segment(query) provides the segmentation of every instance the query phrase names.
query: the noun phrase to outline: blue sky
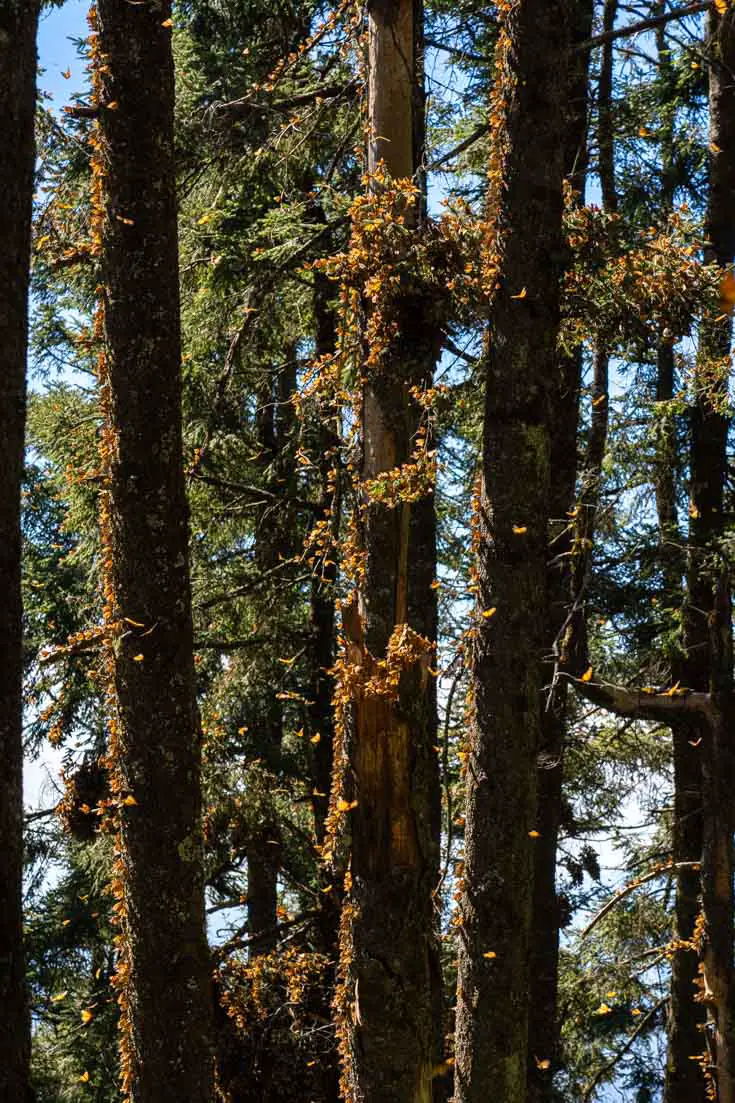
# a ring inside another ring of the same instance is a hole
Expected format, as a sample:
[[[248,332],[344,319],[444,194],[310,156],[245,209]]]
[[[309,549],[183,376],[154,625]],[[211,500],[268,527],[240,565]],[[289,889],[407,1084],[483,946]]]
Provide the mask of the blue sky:
[[[66,0],[63,7],[51,9],[43,14],[40,25],[38,43],[39,63],[43,71],[39,82],[41,90],[52,95],[52,103],[57,111],[69,100],[70,95],[83,89],[86,82],[84,63],[77,55],[72,39],[87,37],[86,17],[89,6],[88,0]],[[69,79],[64,79],[62,73],[68,70],[72,71]]]
[[[52,96],[51,104],[57,112],[70,100],[71,95],[82,90],[86,82],[83,61],[78,58],[72,39],[85,37],[87,33],[86,16],[89,5],[87,0],[67,0],[62,8],[55,8],[43,14],[39,29],[38,50],[41,73],[39,81],[39,90]],[[30,808],[47,807],[58,798],[58,778],[62,753],[48,744],[36,760],[26,759],[24,774],[25,802]],[[72,71],[66,80],[61,74],[68,70]]]

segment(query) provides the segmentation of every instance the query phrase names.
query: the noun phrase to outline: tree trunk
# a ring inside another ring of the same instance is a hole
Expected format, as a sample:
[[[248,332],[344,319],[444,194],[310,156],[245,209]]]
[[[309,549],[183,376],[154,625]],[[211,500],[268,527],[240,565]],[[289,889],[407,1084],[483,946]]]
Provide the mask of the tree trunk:
[[[329,561],[319,564],[319,573],[314,575],[311,587],[310,611],[312,678],[309,714],[311,734],[320,733],[320,741],[314,745],[311,759],[313,792],[312,801],[317,846],[323,846],[333,763],[333,717],[332,713],[333,679],[329,672],[335,663],[336,594],[337,565],[331,556]],[[328,523],[335,545],[339,537],[341,499],[338,470],[339,456],[339,429],[336,408],[328,405],[318,411],[321,421],[316,433],[316,443],[320,496],[319,519]],[[316,271],[314,275],[315,359],[335,355],[337,343],[335,315],[330,303],[334,286],[323,273]]]
[[[343,912],[341,935],[342,982],[346,1005],[342,1024],[343,1094],[355,1103],[426,1103],[432,1098],[432,1069],[437,1060],[436,1045],[439,977],[432,895],[438,879],[439,799],[434,683],[427,673],[436,632],[436,602],[433,588],[436,566],[434,495],[414,501],[400,501],[393,507],[368,497],[361,505],[365,570],[354,615],[343,617],[350,655],[361,670],[361,682],[354,694],[354,726],[351,765],[357,805],[352,812],[351,887]],[[413,0],[373,0],[369,5],[369,170],[373,174],[382,159],[391,178],[412,177],[421,163],[419,139],[423,121],[423,95],[420,58],[421,5]],[[440,337],[421,296],[399,291],[400,322],[378,367],[370,370],[362,392],[363,481],[409,462],[422,411],[410,388],[430,386]],[[397,695],[370,692],[367,683],[381,680],[380,660],[403,663]],[[420,202],[406,212],[407,224],[419,232]]]
[[[667,1024],[668,1034],[667,1059],[663,1103],[705,1103],[705,1083],[700,1069],[692,1058],[702,1051],[702,1028],[705,1018],[703,1005],[695,1000],[698,971],[697,955],[691,944],[699,911],[700,875],[690,864],[700,862],[702,851],[701,753],[697,745],[698,728],[690,724],[680,722],[671,724],[674,780],[672,840],[672,861],[678,865],[673,937],[678,947],[671,960],[671,993]],[[663,601],[671,616],[681,590],[683,568],[676,504],[676,432],[673,416],[664,414],[658,428],[656,464],[654,479],[663,571]],[[669,403],[674,393],[674,351],[671,343],[662,341],[658,349],[656,400]],[[682,654],[673,654],[671,662],[670,680],[692,688],[698,679]],[[689,646],[696,645],[690,637]]]
[[[604,209],[613,212],[617,211],[617,194],[615,182],[614,143],[614,119],[612,99],[614,54],[614,43],[608,42],[603,45],[598,86],[598,172],[600,180]],[[618,7],[618,0],[605,0],[603,11],[603,33],[610,33],[614,29]]]
[[[0,167],[2,202],[0,209],[0,461],[0,608],[3,612],[0,639],[0,831],[2,854],[0,869],[0,1099],[23,1101],[32,1097],[29,1085],[30,1023],[26,999],[22,935],[23,811],[22,782],[23,757],[22,720],[23,657],[21,589],[21,535],[20,510],[24,447],[26,368],[28,336],[28,301],[34,161],[34,123],[36,92],[36,36],[39,6],[32,0],[5,0],[0,5],[0,112],[5,136]]]
[[[701,754],[703,826],[702,871],[702,914],[705,928],[700,943],[702,998],[707,1009],[707,1060],[715,1080],[719,1103],[735,1101],[735,1037],[733,973],[732,815],[732,694],[733,690],[730,575],[720,546],[725,527],[723,495],[727,476],[727,438],[730,419],[722,411],[728,387],[731,322],[722,318],[702,320],[691,424],[689,575],[684,624],[690,687],[708,689],[712,695],[714,717],[702,733]],[[735,229],[731,208],[735,184],[735,87],[731,76],[735,68],[735,17],[731,11],[720,17],[713,8],[710,14],[709,130],[710,174],[706,229],[709,242],[708,259],[727,267],[735,255]]]
[[[105,421],[101,445],[109,482],[101,506],[108,629],[118,629],[110,659],[114,689],[109,741],[113,788],[119,799],[120,832],[115,886],[121,923],[118,983],[122,1017],[121,1055],[124,1086],[134,1103],[207,1103],[214,1092],[211,1047],[212,991],[204,923],[200,791],[201,732],[196,701],[188,556],[188,517],[182,459],[180,337],[177,228],[173,140],[174,79],[171,40],[170,1],[121,4],[116,0],[99,0],[98,39],[93,38],[96,90],[100,108],[99,150],[94,165],[102,204],[101,237],[105,351],[101,357],[101,400]]]
[[[692,865],[702,859],[702,834],[701,754],[697,746],[698,727],[681,722],[672,724],[673,783],[672,861],[677,865],[673,936],[677,948],[671,960],[671,988],[667,1021],[668,1041],[663,1103],[706,1103],[706,1085],[700,1068],[692,1058],[702,1052],[705,1007],[697,999],[698,956],[692,945],[699,908],[700,875]],[[677,509],[677,451],[676,424],[673,415],[667,410],[657,412],[654,481],[663,579],[662,604],[669,618],[674,616],[679,600],[684,569]],[[675,393],[675,356],[673,342],[661,334],[657,351],[656,403],[670,403]],[[662,141],[662,212],[671,213],[675,198],[675,156],[673,133],[666,133]],[[666,30],[662,25],[656,32],[659,78],[664,84],[664,95],[674,95],[676,75],[667,49]],[[670,682],[692,687],[697,675],[689,669],[684,653],[671,654]],[[663,13],[665,0],[660,0],[653,14]]]
[[[455,1096],[458,1103],[485,1101],[489,1085],[504,1103],[520,1103],[526,1099],[531,918],[536,817],[536,768],[542,724],[545,636],[553,390],[559,367],[558,338],[562,234],[564,151],[573,7],[567,0],[524,0],[503,6],[494,113],[499,117],[491,154],[490,217],[495,220],[496,238],[491,244],[499,270],[490,310],[482,479],[477,523],[479,603],[472,672],[473,716],[468,754],[465,863],[460,902]]]
[[[663,1103],[704,1103],[706,1086],[700,1069],[692,1058],[701,1053],[703,1041],[702,1028],[705,1018],[703,1005],[695,1000],[698,971],[697,955],[692,944],[699,909],[700,876],[692,864],[700,861],[702,853],[702,803],[701,754],[697,742],[700,732],[695,724],[672,722],[673,788],[672,861],[678,865],[673,937],[677,947],[671,961],[671,993],[667,1024],[668,1034],[667,1059]],[[669,616],[673,615],[681,589],[683,568],[676,504],[676,431],[673,416],[664,414],[658,427],[656,465],[654,479],[663,571],[663,602]],[[657,352],[657,402],[670,402],[674,393],[674,352],[671,342],[662,341]],[[704,683],[682,654],[673,654],[671,660],[670,683],[678,682],[691,688]],[[696,650],[697,642],[692,635],[693,624],[685,635],[684,646]]]
[[[561,818],[567,686],[559,681],[542,711],[537,780],[537,829],[540,834],[534,849],[534,876],[529,997],[528,1080],[528,1103],[542,1103],[551,1099],[559,1031],[557,1008],[560,915],[556,884],[558,835]],[[582,356],[580,349],[559,358],[559,386],[553,398],[551,414],[551,470],[553,474],[550,503],[551,535],[547,584],[547,637],[544,685],[551,685],[559,640],[569,609],[569,569],[574,533],[568,516],[574,504],[577,473],[577,443]],[[583,202],[587,164],[587,135],[589,51],[576,54],[570,73],[564,153],[564,172],[576,195]],[[593,5],[589,0],[577,0],[572,10],[572,41],[584,42],[591,36]]]
[[[292,344],[286,348],[284,364],[275,368],[257,394],[256,435],[265,490],[272,497],[259,513],[256,530],[254,560],[264,577],[292,557],[296,549],[296,522],[290,500],[296,494],[293,438],[295,413],[292,401],[296,386],[297,351]],[[266,792],[262,805],[262,812],[247,842],[248,889],[247,894],[248,929],[253,940],[250,944],[250,956],[271,952],[277,945],[278,872],[281,852],[278,818]],[[277,658],[263,657],[262,683],[253,725],[256,737],[255,755],[263,760],[268,771],[276,776],[280,773],[283,732],[282,706],[276,695],[279,685]],[[274,587],[266,586],[257,618],[277,639],[281,634],[280,621],[284,604],[288,612],[289,581],[280,576]]]

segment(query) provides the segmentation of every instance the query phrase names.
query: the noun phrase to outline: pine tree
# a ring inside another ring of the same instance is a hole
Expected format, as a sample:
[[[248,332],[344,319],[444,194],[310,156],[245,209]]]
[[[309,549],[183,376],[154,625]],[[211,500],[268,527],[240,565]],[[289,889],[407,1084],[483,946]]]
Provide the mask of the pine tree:
[[[484,1100],[489,1083],[507,1103],[519,1103],[526,1098],[534,839],[537,835],[536,768],[544,703],[542,659],[550,641],[545,639],[549,509],[551,490],[551,391],[559,370],[558,352],[566,98],[572,25],[571,4],[526,1],[503,6],[493,105],[489,208],[493,231],[486,263],[493,290],[484,365],[487,372],[482,467],[476,524],[478,601],[471,677],[472,715],[466,770],[466,833],[459,913],[455,1096],[462,1103]]]
[[[735,1096],[735,979],[733,975],[733,819],[730,810],[730,791],[735,779],[732,742],[733,680],[731,580],[723,545],[729,419],[723,401],[728,385],[732,333],[729,319],[704,317],[700,335],[694,405],[691,418],[690,486],[690,529],[687,598],[684,614],[684,636],[691,689],[709,692],[713,710],[702,732],[702,915],[704,929],[700,944],[702,964],[702,996],[709,1012],[704,1067],[713,1065],[718,1103],[733,1103]],[[710,256],[724,270],[735,260],[735,243],[730,208],[735,180],[735,92],[730,75],[735,64],[735,18],[731,12],[711,11],[708,28],[711,55],[709,69],[709,188],[705,226]]]
[[[26,367],[28,340],[28,306],[34,166],[34,121],[36,101],[36,37],[39,5],[33,0],[5,0],[0,6],[0,108],[3,118],[3,152],[0,172],[3,200],[0,216],[0,509],[0,606],[3,620],[0,647],[0,759],[3,768],[0,783],[0,837],[3,843],[0,870],[0,1000],[3,1010],[0,1026],[0,1098],[19,1101],[32,1098],[29,1085],[30,1023],[26,998],[22,927],[23,818],[22,772],[23,766],[23,717],[22,704],[23,640],[21,596],[21,487],[24,457]]]
[[[539,834],[534,851],[529,997],[528,1100],[549,1100],[553,1089],[553,1069],[558,1059],[558,970],[560,910],[557,888],[557,848],[563,808],[563,763],[568,721],[567,685],[555,677],[555,666],[562,652],[568,617],[575,531],[568,518],[574,513],[576,484],[581,381],[583,362],[581,347],[559,357],[556,385],[550,400],[550,462],[553,475],[550,504],[549,565],[547,581],[547,641],[545,649],[544,684],[554,687],[542,714],[538,757],[536,826]],[[570,67],[564,145],[564,174],[578,202],[583,202],[588,160],[589,69],[590,51],[584,48],[592,32],[593,4],[580,0],[571,8],[571,37],[576,50]]]
[[[438,877],[439,790],[435,734],[435,689],[428,671],[436,638],[436,599],[432,586],[436,571],[434,494],[424,491],[386,502],[369,488],[410,463],[423,416],[418,396],[430,386],[439,348],[439,334],[428,301],[408,285],[396,291],[394,326],[376,337],[385,344],[380,354],[366,346],[361,399],[362,435],[361,540],[366,562],[355,602],[342,616],[349,658],[361,671],[354,697],[350,761],[356,805],[350,814],[351,841],[350,884],[342,916],[343,1092],[356,1101],[428,1103],[432,1096],[432,1073],[437,1057],[439,978],[432,896]],[[422,5],[414,0],[375,0],[368,5],[368,169],[371,188],[376,195],[396,181],[416,181],[414,193],[399,202],[397,212],[414,236],[419,236],[423,216],[420,173],[423,145]]]
[[[170,3],[127,5],[101,0],[93,58],[98,79],[99,145],[95,170],[100,185],[104,350],[100,358],[103,468],[109,482],[102,503],[108,678],[112,679],[109,759],[120,824],[114,886],[121,920],[118,979],[122,1017],[121,1053],[124,1088],[137,1103],[212,1099],[211,986],[204,927],[200,778],[201,733],[195,694],[191,603],[188,573],[188,532],[181,435],[181,371],[176,204],[173,152],[173,74]]]

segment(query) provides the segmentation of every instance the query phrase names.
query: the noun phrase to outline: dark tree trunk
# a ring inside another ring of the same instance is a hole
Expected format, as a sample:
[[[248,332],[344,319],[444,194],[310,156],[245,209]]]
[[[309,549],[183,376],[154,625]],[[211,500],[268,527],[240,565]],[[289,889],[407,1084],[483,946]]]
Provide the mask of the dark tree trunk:
[[[557,846],[562,807],[563,761],[566,726],[567,685],[559,681],[547,699],[542,713],[537,778],[537,829],[540,835],[534,849],[534,876],[529,997],[528,1082],[528,1102],[541,1103],[551,1098],[559,1030],[557,1005],[560,914],[556,882]],[[574,503],[577,473],[577,443],[582,355],[580,349],[559,358],[558,389],[552,400],[551,429],[550,565],[547,580],[547,637],[544,685],[551,686],[560,639],[569,610],[569,569],[574,532],[569,516]],[[589,52],[577,53],[570,71],[564,158],[565,174],[579,200],[583,201],[587,163]],[[593,5],[589,0],[577,0],[572,10],[572,35],[575,42],[584,42],[591,36]]]
[[[613,81],[614,43],[608,41],[602,46],[600,71],[598,85],[598,168],[604,208],[612,212],[617,211],[617,195],[615,181],[614,148],[614,116],[612,99]],[[618,0],[605,0],[603,12],[603,32],[608,33],[614,30],[618,7]]]
[[[312,678],[310,716],[311,733],[321,735],[312,752],[313,812],[317,845],[322,846],[325,838],[325,825],[332,774],[334,729],[332,709],[333,679],[329,673],[335,662],[336,594],[337,564],[332,554],[329,560],[318,564],[311,586]],[[341,503],[339,464],[339,428],[336,409],[328,405],[318,411],[321,421],[316,433],[316,444],[320,497],[319,519],[327,523],[335,546],[339,538]],[[334,290],[332,282],[321,272],[314,274],[315,352],[317,358],[335,356],[337,342],[335,317],[330,302]]]
[[[254,561],[264,578],[293,556],[296,549],[297,523],[290,500],[295,496],[294,433],[295,410],[292,401],[296,386],[296,348],[291,346],[286,349],[285,362],[273,371],[257,396],[256,435],[264,483],[269,499],[257,518]],[[259,818],[248,840],[247,849],[248,884],[247,901],[248,927],[251,935],[250,952],[255,955],[268,953],[277,946],[278,873],[281,857],[281,843],[277,815],[266,792]],[[251,725],[255,738],[255,755],[263,760],[268,771],[276,776],[280,773],[283,732],[282,706],[276,694],[279,686],[277,659],[266,657],[258,714]],[[258,616],[260,625],[270,625],[274,638],[280,637],[279,622],[284,606],[288,617],[289,582],[280,576],[275,587],[266,586]]]
[[[678,947],[671,960],[671,994],[668,1018],[668,1041],[664,1096],[665,1103],[705,1103],[705,1082],[700,1069],[692,1057],[702,1052],[705,1011],[703,1004],[696,1001],[698,969],[697,954],[691,944],[699,911],[700,875],[690,864],[700,861],[702,850],[702,827],[701,754],[698,744],[699,731],[695,725],[679,722],[672,725],[673,771],[674,791],[673,798],[672,861],[678,865],[673,938]],[[676,503],[676,428],[672,414],[660,415],[657,433],[654,481],[661,548],[664,610],[672,617],[681,590],[683,567]],[[658,351],[656,398],[658,402],[669,403],[674,393],[674,351],[670,342],[661,342]],[[692,688],[703,682],[680,652],[671,655],[670,680]],[[685,635],[684,646],[697,648],[689,630]]]
[[[135,1103],[207,1103],[212,1097],[211,1017],[212,995],[204,922],[200,796],[201,734],[196,700],[188,556],[188,517],[182,459],[180,339],[177,222],[173,145],[174,82],[169,1],[131,4],[100,0],[97,39],[93,40],[100,107],[99,152],[95,162],[104,214],[101,231],[105,353],[101,358],[101,401],[105,418],[102,445],[109,483],[102,502],[102,536],[107,562],[106,597],[108,625],[119,628],[111,657],[115,715],[111,717],[110,754],[114,789],[121,801],[117,891],[121,921],[119,985],[123,1024],[121,1052],[125,1086]]]
[[[667,1023],[668,1041],[663,1103],[706,1103],[706,1083],[699,1066],[692,1058],[702,1052],[705,1008],[697,999],[698,959],[692,943],[700,907],[701,876],[691,864],[699,861],[702,853],[702,800],[701,755],[697,745],[698,733],[696,726],[680,722],[672,724],[673,784],[672,860],[677,866],[673,937],[678,947],[671,960],[671,989]],[[678,458],[676,420],[667,407],[675,393],[675,356],[673,342],[662,335],[657,352],[656,402],[664,404],[657,414],[654,479],[663,581],[662,606],[670,619],[675,615],[685,567],[677,508],[677,474]],[[665,134],[662,144],[662,205],[665,212],[672,211],[675,195],[673,132]],[[665,94],[672,95],[676,78],[667,49],[666,29],[661,26],[656,34],[660,81],[664,82]],[[697,673],[690,671],[683,652],[671,653],[670,681],[694,688]],[[665,0],[660,0],[656,8],[662,12]]]
[[[671,963],[671,991],[668,1021],[668,1043],[664,1095],[665,1103],[704,1103],[706,1086],[699,1065],[691,1059],[702,1052],[703,1042],[702,1025],[705,1019],[704,1006],[695,1001],[698,972],[697,954],[691,946],[677,948]],[[702,825],[701,756],[697,743],[699,732],[690,725],[677,724],[672,726],[674,777],[674,792],[672,860],[677,863],[700,861],[702,852]],[[679,869],[677,876],[673,938],[676,943],[691,943],[700,909],[700,877],[695,869]],[[691,686],[692,678],[686,677],[686,685]]]
[[[479,611],[472,669],[473,717],[467,766],[466,849],[460,908],[455,1097],[459,1103],[485,1101],[489,1085],[504,1103],[520,1103],[526,1099],[531,928],[536,811],[536,768],[542,729],[544,655],[546,651],[549,505],[552,490],[551,439],[555,381],[559,370],[558,338],[562,235],[564,152],[574,5],[562,0],[522,0],[504,12],[500,46],[500,85],[494,94],[501,117],[492,152],[490,212],[495,222],[499,277],[490,312],[483,461],[478,527]]]
[[[315,428],[320,500],[317,518],[328,526],[333,546],[326,557],[315,564],[310,597],[311,659],[311,681],[309,715],[310,735],[321,737],[313,746],[311,757],[312,806],[317,847],[323,848],[326,837],[326,821],[334,760],[333,669],[336,657],[336,584],[338,568],[336,558],[340,532],[341,503],[340,438],[337,406],[326,399],[318,411],[319,424]],[[320,272],[314,272],[315,352],[317,359],[334,356],[337,348],[336,318],[331,301],[334,290],[332,282]],[[320,901],[318,925],[322,952],[336,956],[338,943],[339,909],[337,874],[345,872],[322,866],[321,873],[324,883]]]
[[[707,1011],[707,1046],[719,1103],[732,1103],[735,1098],[735,1031],[733,999],[732,797],[733,775],[732,748],[732,695],[733,691],[730,574],[720,545],[724,531],[723,501],[727,472],[727,441],[729,418],[721,411],[728,387],[731,322],[722,318],[702,320],[698,357],[695,402],[691,416],[690,515],[688,589],[683,621],[689,688],[710,690],[713,704],[712,722],[702,729],[699,750],[702,773],[702,913],[705,932],[700,944],[702,995]],[[708,260],[730,266],[735,255],[735,227],[731,210],[735,183],[735,18],[732,12],[720,17],[713,9],[710,14],[709,132],[710,172],[706,230],[710,244]]]
[[[351,888],[343,913],[341,946],[345,1003],[342,1031],[344,1092],[357,1103],[428,1103],[432,1096],[432,1069],[436,1061],[438,969],[432,894],[438,879],[439,799],[434,683],[428,674],[436,632],[436,599],[432,588],[436,567],[434,500],[430,494],[415,502],[400,501],[393,507],[369,498],[363,503],[362,520],[366,570],[353,614],[344,618],[349,654],[361,670],[361,685],[381,676],[378,664],[401,639],[414,653],[404,666],[396,699],[358,687],[354,697],[354,727],[351,763],[357,805],[352,812]],[[369,5],[369,168],[373,172],[381,159],[393,178],[415,176],[419,165],[423,108],[420,54],[422,11],[416,0],[373,0]],[[422,412],[410,388],[430,386],[440,338],[422,297],[401,292],[399,330],[364,384],[362,407],[363,441],[362,478],[366,481],[409,461]],[[407,223],[419,233],[420,206],[407,211]]]
[[[311,739],[319,733],[319,741],[312,744],[311,762],[312,806],[317,848],[322,848],[326,838],[326,820],[334,757],[333,669],[336,657],[336,584],[338,569],[336,560],[340,529],[341,501],[340,442],[337,406],[326,399],[317,412],[319,422],[315,429],[316,460],[319,470],[319,507],[316,517],[328,526],[333,544],[325,559],[315,564],[310,593],[310,631],[311,687],[309,693],[309,728]],[[340,893],[336,869],[321,863],[319,871],[321,889],[317,922],[319,950],[331,960],[323,978],[324,1019],[334,1024],[333,1003],[339,945]],[[314,272],[315,358],[334,357],[337,345],[336,320],[331,301],[335,286],[323,273]],[[324,1103],[337,1103],[340,1098],[336,1037],[333,1048],[322,1058]]]
[[[0,635],[0,837],[2,841],[0,871],[0,1099],[20,1102],[31,1098],[29,1083],[30,1025],[25,989],[22,931],[23,817],[22,776],[23,761],[22,718],[23,644],[22,638],[20,505],[24,450],[26,369],[28,336],[28,300],[34,163],[34,123],[36,92],[36,36],[39,6],[32,0],[5,0],[0,5],[0,113],[3,135],[0,169],[0,403],[0,608],[3,617]]]
[[[700,875],[692,865],[702,858],[702,834],[701,755],[697,746],[698,728],[684,722],[672,723],[673,783],[672,861],[677,864],[673,938],[678,947],[671,960],[671,990],[667,1021],[668,1041],[663,1103],[705,1103],[706,1085],[701,1070],[692,1058],[702,1052],[705,1011],[703,1004],[696,1001],[698,968],[697,954],[691,944],[699,911]],[[667,618],[665,628],[669,632],[678,607],[685,567],[677,508],[677,470],[679,466],[676,421],[669,407],[675,391],[675,354],[673,341],[661,334],[657,350],[656,401],[661,404],[656,415],[654,469],[653,477],[658,523],[663,586],[660,603]],[[661,196],[662,213],[669,214],[674,206],[676,184],[674,130],[664,132],[661,144],[662,181]],[[666,27],[662,25],[656,31],[657,56],[664,107],[670,104],[676,92],[676,75],[667,46]],[[684,654],[669,645],[670,681],[692,687],[695,674],[689,671]],[[663,14],[666,0],[657,0],[653,15]]]

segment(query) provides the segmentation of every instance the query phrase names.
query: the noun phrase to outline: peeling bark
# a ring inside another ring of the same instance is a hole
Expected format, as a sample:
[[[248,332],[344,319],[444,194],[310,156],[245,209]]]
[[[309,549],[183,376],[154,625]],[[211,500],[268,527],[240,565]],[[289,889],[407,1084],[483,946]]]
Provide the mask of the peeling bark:
[[[435,686],[427,671],[431,656],[426,650],[403,670],[396,698],[363,690],[355,691],[351,766],[357,805],[352,813],[351,888],[342,918],[342,958],[350,1004],[343,1030],[344,1092],[356,1103],[429,1103],[432,1097],[432,1070],[437,1060],[437,1026],[440,982],[432,894],[438,880],[440,803],[436,743]],[[401,502],[393,508],[378,501],[365,501],[362,522],[366,567],[364,584],[359,587],[357,614],[344,620],[354,659],[362,668],[362,683],[377,673],[392,640],[405,630],[433,643],[436,638],[436,600],[432,584],[436,569],[434,495],[412,502]],[[369,40],[369,170],[374,171],[382,160],[393,179],[418,176],[423,140],[423,84],[421,60],[422,6],[417,0],[375,0],[368,4]],[[441,339],[427,305],[419,295],[400,291],[400,324],[379,368],[371,373],[363,388],[363,479],[367,480],[409,461],[422,410],[409,391],[430,385]],[[421,210],[418,202],[406,220],[419,233]]]
[[[29,1084],[30,1024],[25,987],[22,930],[23,813],[22,776],[23,761],[22,716],[23,656],[21,586],[21,533],[20,510],[24,450],[28,308],[34,157],[34,123],[36,92],[36,38],[39,5],[33,0],[6,0],[0,6],[0,114],[3,120],[2,156],[0,160],[0,346],[0,600],[2,627],[0,634],[0,838],[2,845],[0,868],[0,1099],[21,1102],[33,1098]]]

